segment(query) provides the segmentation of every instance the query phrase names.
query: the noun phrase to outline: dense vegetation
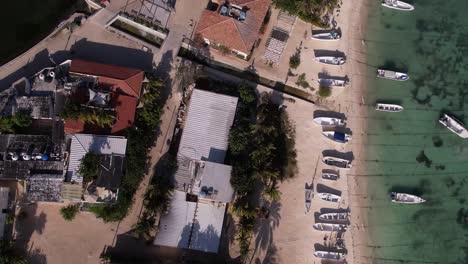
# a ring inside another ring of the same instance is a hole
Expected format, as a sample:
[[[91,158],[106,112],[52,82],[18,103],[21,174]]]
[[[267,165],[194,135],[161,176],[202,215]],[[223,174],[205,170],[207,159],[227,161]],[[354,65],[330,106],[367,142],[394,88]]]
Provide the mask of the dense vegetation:
[[[0,120],[0,133],[3,134],[13,134],[18,133],[21,129],[26,128],[30,126],[32,122],[32,119],[29,114],[21,112],[17,112],[14,116],[10,117],[1,117]]]
[[[329,13],[333,13],[334,9],[339,7],[339,0],[272,0],[273,4],[278,8],[288,12],[291,14],[296,15],[303,20],[310,23],[323,28],[329,27],[329,22],[325,15]]]
[[[61,208],[60,211],[61,214],[64,219],[68,221],[72,221],[75,217],[79,210],[79,205],[77,204],[71,204],[69,205]]]
[[[13,246],[11,242],[4,240],[0,240],[0,264],[25,264],[27,263],[26,259],[22,256],[16,254],[13,250]]]
[[[232,206],[232,211],[239,219],[236,237],[240,243],[241,255],[245,256],[249,251],[249,244],[255,222],[260,212],[257,207],[258,199],[254,194],[257,188],[262,187],[264,196],[270,200],[280,200],[280,193],[278,189],[278,182],[288,178],[294,176],[297,170],[295,144],[295,131],[289,121],[287,113],[280,107],[271,101],[268,93],[262,94],[259,104],[254,89],[244,83],[237,86],[202,78],[198,78],[197,87],[201,89],[207,89],[215,92],[227,94],[239,97],[238,108],[235,121],[229,137],[229,154],[228,161],[232,166],[231,183],[236,193],[236,199]]]
[[[153,76],[147,76],[149,81],[144,88],[145,92],[141,100],[144,106],[137,109],[135,124],[133,128],[128,132],[127,139],[127,150],[126,161],[127,167],[119,191],[119,196],[116,204],[112,205],[95,205],[89,209],[105,221],[119,221],[125,217],[132,203],[132,198],[145,174],[148,161],[148,151],[154,142],[156,129],[159,124],[163,109],[163,103],[160,94],[163,84],[160,80]]]
[[[76,120],[78,119],[85,123],[92,124],[102,127],[111,126],[115,119],[114,113],[108,110],[98,108],[94,108],[83,106],[80,104],[72,102],[68,99],[61,114],[62,119],[71,119]]]
[[[83,178],[85,183],[87,183],[95,179],[99,176],[100,168],[100,156],[91,152],[89,152],[85,154],[85,155],[81,160],[79,171],[80,174]]]
[[[317,94],[321,97],[328,97],[330,96],[332,92],[331,93],[331,88],[329,86],[322,84],[319,85],[319,91],[318,89]]]

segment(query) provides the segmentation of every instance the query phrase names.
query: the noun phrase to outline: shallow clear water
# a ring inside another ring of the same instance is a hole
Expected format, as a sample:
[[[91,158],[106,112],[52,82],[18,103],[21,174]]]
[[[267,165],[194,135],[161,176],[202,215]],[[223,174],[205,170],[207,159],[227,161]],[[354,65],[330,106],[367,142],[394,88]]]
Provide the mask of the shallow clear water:
[[[468,263],[468,139],[462,139],[437,123],[442,112],[450,112],[468,126],[468,0],[419,0],[414,2],[416,9],[410,13],[380,7],[380,1],[369,1],[370,9],[366,42],[368,57],[368,92],[363,98],[369,106],[368,142],[366,156],[366,174],[361,176],[368,180],[369,185],[367,197],[372,200],[369,212],[370,223],[368,227],[371,239],[369,245],[373,255],[368,263]],[[399,205],[390,203],[389,194],[391,190],[419,194],[429,202],[422,205]],[[399,82],[375,78],[376,67],[384,65],[388,68],[402,69],[410,74],[410,81]],[[375,112],[371,105],[378,101],[402,104],[406,109],[400,113],[389,113]],[[431,162],[419,163],[415,158],[423,152]]]

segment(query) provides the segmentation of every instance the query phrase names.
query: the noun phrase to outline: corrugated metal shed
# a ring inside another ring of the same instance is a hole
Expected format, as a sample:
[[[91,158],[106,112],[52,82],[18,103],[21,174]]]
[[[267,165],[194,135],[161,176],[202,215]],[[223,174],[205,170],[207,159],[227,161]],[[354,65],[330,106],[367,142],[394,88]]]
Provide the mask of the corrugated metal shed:
[[[169,213],[162,216],[160,222],[159,231],[154,242],[155,245],[182,248],[187,248],[201,251],[217,253],[224,219],[225,209],[225,205],[221,204],[214,205],[203,203],[186,202],[186,193],[179,191],[175,191],[171,203],[171,209]]]
[[[112,136],[107,136],[84,134],[74,134],[71,139],[70,154],[69,164],[67,172],[66,178],[76,182],[82,182],[83,178],[78,174],[78,170],[82,159],[87,152],[92,152],[97,154],[120,155],[125,156],[126,150],[127,141],[124,137]]]
[[[228,141],[229,131],[233,123],[236,111],[238,98],[197,89],[194,89],[190,103],[186,122],[180,144],[178,154],[192,159],[203,160],[219,163],[223,163],[225,158],[226,153],[228,146]]]

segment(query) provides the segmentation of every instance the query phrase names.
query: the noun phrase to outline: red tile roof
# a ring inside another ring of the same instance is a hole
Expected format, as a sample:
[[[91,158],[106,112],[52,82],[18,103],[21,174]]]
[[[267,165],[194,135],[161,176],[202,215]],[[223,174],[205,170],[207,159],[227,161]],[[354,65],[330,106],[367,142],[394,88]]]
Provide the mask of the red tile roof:
[[[139,97],[144,76],[144,72],[140,70],[124,67],[87,61],[76,59],[71,61],[70,73],[89,75],[98,77],[98,82],[111,85],[111,91],[124,93],[130,96]]]
[[[218,11],[204,10],[198,23],[196,33],[209,40],[236,50],[249,54],[255,42],[258,38],[259,32],[270,5],[270,0],[231,0],[230,3],[241,7],[245,7],[248,9],[246,19],[241,22],[232,17],[220,15]]]

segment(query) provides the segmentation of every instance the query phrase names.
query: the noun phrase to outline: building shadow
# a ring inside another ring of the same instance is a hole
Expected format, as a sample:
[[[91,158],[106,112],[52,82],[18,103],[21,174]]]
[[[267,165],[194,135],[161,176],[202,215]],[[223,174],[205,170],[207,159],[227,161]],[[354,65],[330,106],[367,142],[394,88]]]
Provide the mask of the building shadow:
[[[346,115],[343,113],[341,113],[333,111],[315,110],[313,114],[313,118],[322,117],[327,117],[336,118],[344,120],[346,120]]]
[[[322,153],[323,157],[328,156],[335,157],[348,160],[348,161],[352,162],[355,158],[353,152],[341,152],[336,150],[328,149],[330,150],[326,150],[322,151]]]
[[[346,58],[345,52],[337,50],[325,50],[318,49],[314,50],[315,57],[326,56],[338,57],[342,57]]]
[[[139,69],[140,69],[146,72],[151,72],[152,66],[153,54],[142,50],[100,43],[89,41],[85,38],[78,40],[70,49],[71,53],[71,58],[79,58],[84,60],[88,60],[100,63],[108,64]]]
[[[317,184],[316,188],[317,192],[322,193],[330,193],[336,195],[341,196],[342,192],[336,189],[330,187],[323,184]]]

